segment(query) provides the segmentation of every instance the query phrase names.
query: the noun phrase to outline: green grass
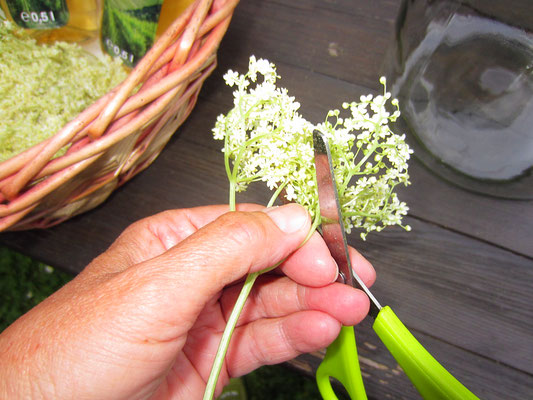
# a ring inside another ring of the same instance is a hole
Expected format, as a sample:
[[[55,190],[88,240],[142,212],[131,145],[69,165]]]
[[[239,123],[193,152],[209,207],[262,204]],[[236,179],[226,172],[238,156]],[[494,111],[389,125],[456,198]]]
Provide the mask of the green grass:
[[[247,390],[248,400],[307,400],[322,399],[317,388],[315,381],[310,379],[291,369],[282,365],[276,365],[274,366],[264,366],[243,377],[244,383]]]
[[[72,279],[72,275],[52,268],[23,255],[0,246],[0,332],[22,315]],[[249,400],[297,400],[301,399],[311,400],[320,398],[315,382],[291,369],[283,366],[265,366],[243,377]]]
[[[61,271],[56,270],[42,263],[35,261],[30,258],[10,250],[4,247],[0,247],[0,332],[2,331],[22,314],[26,312],[59,288],[72,279],[72,275]]]

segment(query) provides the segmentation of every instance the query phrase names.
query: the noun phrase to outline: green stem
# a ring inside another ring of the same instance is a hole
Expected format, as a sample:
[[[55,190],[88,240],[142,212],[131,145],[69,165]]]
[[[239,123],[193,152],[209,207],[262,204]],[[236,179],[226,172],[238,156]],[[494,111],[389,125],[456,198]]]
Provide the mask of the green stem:
[[[367,153],[358,163],[354,168],[356,171],[361,169],[361,166],[370,158],[377,148],[379,144],[377,139],[376,139],[373,144],[372,147]]]
[[[280,185],[271,197],[267,205],[267,207],[272,207],[279,195],[287,185],[287,182],[284,182],[284,183]]]
[[[236,303],[228,320],[220,342],[206,387],[203,399],[205,400],[209,400],[213,399],[214,394],[219,375],[222,368],[227,350],[234,330],[245,303],[256,279],[261,273],[261,271],[248,274],[248,275]]]
[[[232,180],[230,180],[229,185],[229,207],[230,211],[235,211],[236,209],[236,189],[235,182]]]
[[[250,273],[247,278],[224,330],[209,376],[204,393],[204,400],[209,400],[213,398],[217,383],[230,340],[238,318],[255,280],[259,274],[257,272],[256,275]],[[236,188],[232,173],[228,173],[229,183],[229,207],[230,211],[236,211]],[[226,161],[230,161],[226,152],[225,157]],[[227,171],[232,171],[227,163]]]

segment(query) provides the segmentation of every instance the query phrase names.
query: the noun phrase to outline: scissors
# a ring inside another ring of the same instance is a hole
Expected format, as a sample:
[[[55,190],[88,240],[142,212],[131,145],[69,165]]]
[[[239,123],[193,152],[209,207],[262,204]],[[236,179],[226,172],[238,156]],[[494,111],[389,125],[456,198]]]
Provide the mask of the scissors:
[[[320,132],[315,131],[313,135],[315,161],[319,203],[322,220],[321,226],[322,236],[339,267],[339,281],[363,290],[371,300],[369,314],[374,320],[373,329],[404,371],[424,399],[438,400],[443,399],[458,400],[479,399],[447,371],[415,338],[395,314],[389,306],[382,306],[359,277],[352,269],[344,227],[328,141]],[[349,326],[343,326],[338,337],[328,348],[325,356],[316,373],[317,385],[324,400],[337,399],[329,378],[335,378],[343,385],[352,400],[367,399],[358,359],[354,328]]]

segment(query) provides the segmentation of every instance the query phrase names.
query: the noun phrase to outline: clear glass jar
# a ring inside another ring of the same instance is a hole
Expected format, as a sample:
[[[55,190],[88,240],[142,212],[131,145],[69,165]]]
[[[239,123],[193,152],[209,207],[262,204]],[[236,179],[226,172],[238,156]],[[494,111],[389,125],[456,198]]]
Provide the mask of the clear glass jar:
[[[408,135],[416,156],[434,172],[443,178],[468,190],[504,198],[533,199],[533,76],[533,3],[529,0],[511,0],[503,6],[494,2],[437,0],[409,0],[403,2],[402,11],[398,17],[395,42],[387,60],[388,81],[392,83],[391,92],[400,102],[402,117],[399,123]]]

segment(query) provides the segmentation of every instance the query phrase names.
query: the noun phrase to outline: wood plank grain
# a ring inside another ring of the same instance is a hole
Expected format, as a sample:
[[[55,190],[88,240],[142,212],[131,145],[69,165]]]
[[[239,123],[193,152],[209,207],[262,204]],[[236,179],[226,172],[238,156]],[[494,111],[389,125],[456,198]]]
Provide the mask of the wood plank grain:
[[[518,27],[527,31],[533,31],[533,19],[531,16],[531,4],[530,0],[512,0],[508,2],[502,2],[498,0],[465,0],[464,3],[470,6],[481,14],[486,15],[513,26]]]
[[[391,306],[408,327],[432,336],[437,337],[480,356],[490,358],[517,369],[533,373],[533,292],[530,287],[533,280],[533,260],[512,253],[450,231],[443,232],[441,227],[410,219],[414,231],[406,233],[398,229],[385,230],[378,235],[370,236],[365,243],[351,236],[352,243],[374,264],[379,277],[374,290],[379,299]]]
[[[400,1],[388,1],[378,4],[369,1],[359,2],[342,1],[336,2],[323,2],[319,1],[307,2],[286,1],[258,1],[242,3],[237,8],[235,17],[225,39],[225,43],[238,43],[238,46],[229,46],[225,49],[232,60],[246,60],[251,53],[275,62],[283,61],[288,64],[319,72],[339,79],[375,87],[383,59],[383,52],[389,45],[394,24]]]

